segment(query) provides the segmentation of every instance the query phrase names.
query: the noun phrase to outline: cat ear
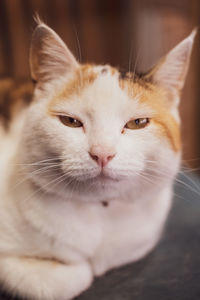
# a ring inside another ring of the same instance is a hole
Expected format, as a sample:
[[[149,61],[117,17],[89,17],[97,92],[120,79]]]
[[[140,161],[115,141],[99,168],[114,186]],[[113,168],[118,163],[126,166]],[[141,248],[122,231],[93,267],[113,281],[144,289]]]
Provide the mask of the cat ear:
[[[30,63],[31,73],[33,81],[40,82],[45,82],[56,78],[69,72],[78,67],[78,63],[70,51],[65,44],[61,39],[53,30],[43,23],[38,19],[38,25],[33,33],[30,51]]]
[[[181,42],[166,55],[149,73],[146,77],[150,79],[154,82],[168,91],[172,97],[173,101],[179,102],[178,98],[182,89],[183,88],[188,69],[194,40],[197,31],[195,28],[190,35]]]

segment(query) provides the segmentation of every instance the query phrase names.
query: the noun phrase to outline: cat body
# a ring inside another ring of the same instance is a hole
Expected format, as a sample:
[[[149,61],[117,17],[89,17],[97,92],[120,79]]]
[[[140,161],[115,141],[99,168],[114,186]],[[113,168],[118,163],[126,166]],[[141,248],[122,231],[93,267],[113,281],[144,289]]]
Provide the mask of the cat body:
[[[10,124],[9,129],[2,129],[0,141],[0,166],[1,170],[0,181],[0,281],[6,290],[29,299],[52,299],[65,300],[72,299],[90,286],[94,276],[99,276],[111,269],[137,260],[147,254],[158,241],[171,205],[173,181],[179,169],[181,155],[180,124],[178,113],[178,105],[179,93],[183,85],[187,70],[194,36],[194,32],[169,53],[167,57],[147,75],[140,78],[128,73],[126,78],[121,78],[119,71],[109,66],[79,65],[68,49],[56,34],[44,24],[40,22],[33,35],[30,60],[32,76],[36,84],[32,103],[17,113]]]
[[[108,206],[104,206],[101,201],[93,202],[77,199],[60,199],[55,195],[42,196],[34,195],[35,191],[28,183],[15,187],[16,182],[23,181],[18,172],[11,174],[7,171],[8,164],[14,166],[18,164],[13,153],[8,153],[8,149],[16,149],[17,144],[13,144],[13,140],[5,142],[5,155],[1,157],[4,164],[3,172],[5,180],[1,186],[1,210],[0,217],[1,221],[0,246],[1,257],[0,261],[1,279],[6,289],[13,291],[13,285],[17,292],[30,297],[40,297],[40,292],[45,299],[69,299],[78,294],[89,286],[93,277],[101,275],[110,269],[136,260],[144,256],[156,243],[162,230],[171,202],[171,188],[164,188],[158,193],[152,188],[142,195],[138,192],[136,196],[140,198],[139,204],[133,196],[136,192],[132,189],[126,194],[128,198],[108,199]],[[57,282],[61,283],[61,278],[63,282],[62,290],[57,291]],[[71,292],[69,288],[72,284],[76,285]],[[36,286],[33,291],[33,283]],[[80,270],[76,267],[80,265]],[[14,275],[12,279],[11,272]]]

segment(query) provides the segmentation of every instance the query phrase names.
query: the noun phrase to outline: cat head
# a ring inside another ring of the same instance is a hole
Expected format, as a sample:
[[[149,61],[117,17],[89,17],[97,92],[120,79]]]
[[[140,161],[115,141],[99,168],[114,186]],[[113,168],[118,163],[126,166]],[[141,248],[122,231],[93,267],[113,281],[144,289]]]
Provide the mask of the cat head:
[[[78,199],[99,200],[120,197],[130,190],[138,196],[155,188],[159,189],[172,180],[178,171],[181,151],[180,128],[180,122],[178,112],[178,106],[189,63],[195,32],[185,39],[172,50],[149,72],[141,77],[129,72],[123,77],[118,70],[108,65],[98,65],[80,64],[57,34],[45,24],[40,21],[33,34],[30,55],[30,63],[32,78],[36,83],[34,100],[27,112],[23,135],[23,144],[26,150],[22,160],[33,164],[28,171],[33,181],[43,189],[67,198],[70,194]]]

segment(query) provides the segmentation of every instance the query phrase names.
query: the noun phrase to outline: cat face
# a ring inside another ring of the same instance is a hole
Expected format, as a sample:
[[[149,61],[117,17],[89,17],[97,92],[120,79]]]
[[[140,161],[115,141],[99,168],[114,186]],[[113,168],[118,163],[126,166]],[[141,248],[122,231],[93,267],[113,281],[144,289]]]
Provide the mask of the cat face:
[[[131,191],[137,195],[155,188],[159,189],[173,179],[177,172],[179,164],[181,148],[178,112],[177,108],[179,96],[187,70],[194,33],[169,53],[164,60],[149,73],[141,78],[129,73],[123,78],[118,70],[108,66],[80,65],[57,35],[44,24],[39,24],[34,33],[31,51],[31,69],[33,78],[37,82],[35,92],[35,100],[28,110],[23,135],[23,142],[26,152],[23,161],[30,164],[26,171],[34,182],[44,190],[66,197],[75,196],[79,199],[99,201],[120,197]]]

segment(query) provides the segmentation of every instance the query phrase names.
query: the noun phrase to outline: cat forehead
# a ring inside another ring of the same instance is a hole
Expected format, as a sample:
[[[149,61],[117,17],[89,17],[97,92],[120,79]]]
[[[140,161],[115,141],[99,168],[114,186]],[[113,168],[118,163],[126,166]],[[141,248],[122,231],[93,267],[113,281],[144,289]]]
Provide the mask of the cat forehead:
[[[78,68],[71,74],[69,76],[66,81],[61,88],[56,94],[53,100],[53,104],[62,101],[66,101],[72,99],[72,98],[77,99],[77,96],[81,96],[85,90],[93,88],[99,89],[98,88],[100,85],[102,94],[106,88],[108,80],[113,83],[116,82],[116,77],[119,75],[117,70],[107,65],[105,66],[95,66],[87,64],[86,65],[82,65]],[[112,88],[109,89],[112,91]]]
[[[133,74],[128,73],[124,76],[116,69],[108,65],[100,66],[95,66],[86,64],[88,65],[83,65],[74,71],[70,76],[56,92],[49,105],[50,109],[65,103],[70,100],[75,101],[79,99],[88,101],[91,100],[97,104],[98,102],[105,103],[106,106],[115,101],[116,106],[120,101],[124,104],[131,100],[131,104],[138,102],[144,107],[148,106],[151,107],[151,102],[155,104],[160,97],[159,90],[149,83],[137,78],[135,78]]]

